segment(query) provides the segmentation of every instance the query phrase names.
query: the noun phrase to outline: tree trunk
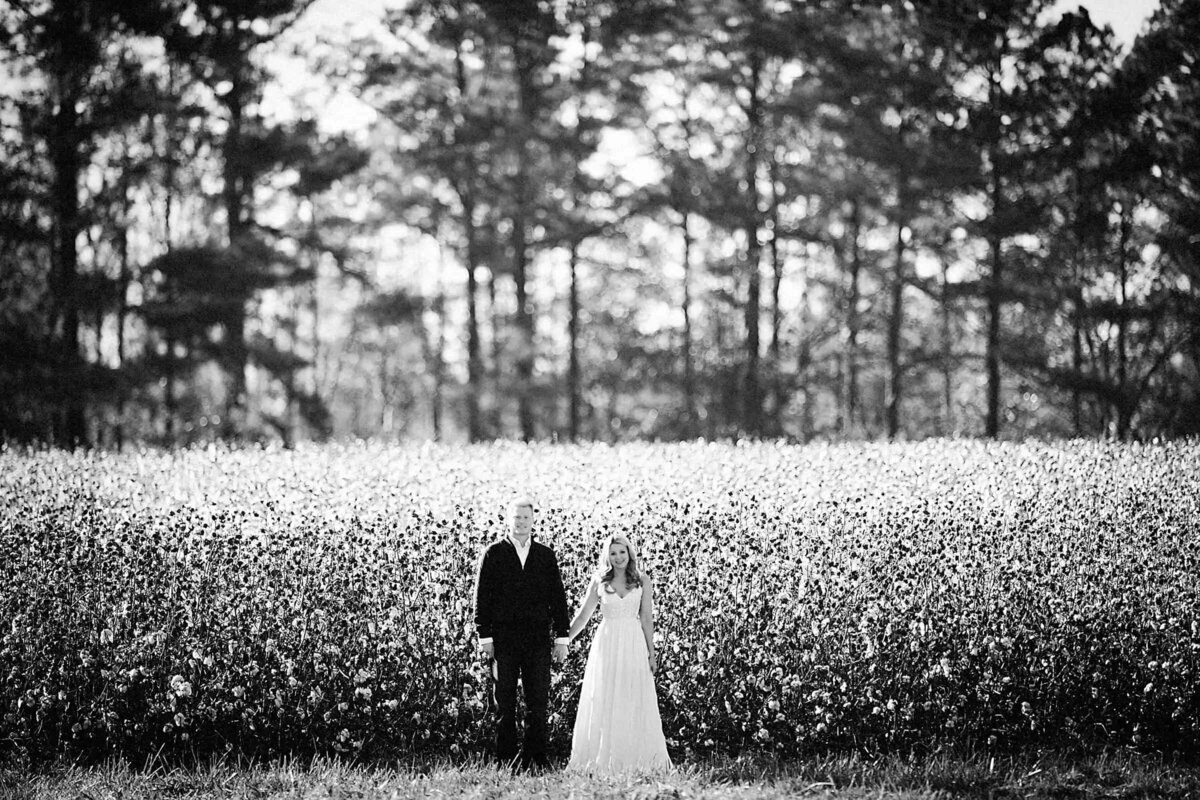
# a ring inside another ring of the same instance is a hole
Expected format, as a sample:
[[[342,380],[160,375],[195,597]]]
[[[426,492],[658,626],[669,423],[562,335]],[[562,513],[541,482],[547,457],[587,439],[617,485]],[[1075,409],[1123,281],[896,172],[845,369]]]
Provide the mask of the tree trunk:
[[[500,369],[501,359],[501,323],[497,303],[496,275],[494,269],[488,269],[487,289],[490,317],[491,353],[489,369],[489,383],[491,388],[490,411],[490,435],[499,436],[502,429],[502,399],[506,392],[501,385]]]
[[[468,335],[467,339],[468,371],[467,403],[468,429],[468,437],[471,442],[481,441],[484,437],[480,400],[483,366],[481,360],[481,345],[480,340],[477,297],[479,289],[477,275],[478,259],[475,227],[472,219],[467,226],[467,273]],[[469,218],[473,217],[474,211],[473,197],[469,203],[470,211],[463,214]]]
[[[1128,437],[1132,421],[1132,409],[1131,394],[1128,379],[1127,329],[1128,279],[1128,250],[1132,233],[1132,210],[1127,203],[1122,202],[1120,211],[1119,253],[1118,251],[1119,299],[1117,326],[1117,352],[1116,356],[1117,386],[1117,419],[1116,436],[1119,441],[1125,441]]]
[[[1000,156],[999,132],[996,132],[988,150],[991,229],[988,236],[991,254],[991,270],[986,284],[987,326],[985,350],[985,365],[987,388],[985,435],[991,438],[998,438],[1000,427],[1000,402],[1001,384],[1000,361],[1001,298],[1003,275],[1002,239],[998,227],[1005,210],[1002,181],[1003,177],[999,162]],[[997,109],[1001,90],[1000,66],[990,69],[988,93],[989,104],[992,109]]]
[[[860,294],[860,280],[862,264],[860,242],[862,217],[861,201],[856,197],[851,202],[851,245],[849,282],[847,302],[847,338],[846,351],[847,367],[846,418],[851,431],[862,430],[865,421],[861,419],[858,354],[858,338],[860,330],[859,308]]]
[[[762,68],[761,57],[756,53],[751,53],[750,60],[749,104],[747,108],[748,124],[745,148],[745,176],[747,193],[743,226],[746,238],[746,250],[744,270],[748,280],[747,294],[744,312],[746,334],[745,349],[745,365],[742,400],[743,404],[742,429],[747,436],[756,437],[762,434],[762,402],[759,371],[760,353],[760,335],[761,285],[760,263],[762,246],[759,240],[759,197],[757,184],[759,157],[763,140],[763,117],[760,80]]]
[[[583,241],[584,232],[581,228],[586,221],[580,212],[585,206],[580,165],[581,154],[585,152],[585,143],[582,134],[582,127],[586,119],[583,98],[591,86],[590,72],[592,64],[590,53],[593,34],[590,20],[584,20],[581,34],[583,57],[577,81],[577,92],[578,104],[572,139],[576,148],[571,166],[571,192],[569,214],[569,224],[576,229],[570,232],[569,265],[569,315],[568,322],[569,356],[568,370],[569,440],[576,443],[580,435],[581,415],[581,370],[579,354],[579,325],[580,303],[578,283],[579,251]]]
[[[227,218],[229,245],[233,247],[241,244],[250,227],[245,212],[247,187],[244,175],[242,133],[244,108],[243,95],[245,87],[236,80],[225,100],[229,113],[229,124],[223,147],[223,181],[222,196]],[[246,385],[247,355],[245,340],[246,313],[244,307],[226,321],[228,341],[224,343],[226,367],[229,381],[225,413],[221,432],[225,438],[233,438],[243,431],[246,423]]]
[[[698,419],[693,346],[693,336],[691,312],[691,269],[693,241],[690,232],[690,215],[686,209],[681,211],[682,219],[681,227],[683,238],[683,297],[682,306],[684,329],[683,347],[684,375],[684,395],[686,418],[686,437],[690,439],[698,436]]]
[[[998,437],[1000,426],[1000,341],[1001,288],[1003,277],[1002,243],[998,234],[992,234],[990,238],[991,260],[991,268],[986,290],[987,296],[987,328],[985,352],[985,360],[987,383],[987,406],[985,426],[985,436],[992,438]],[[993,215],[999,201],[1000,190],[998,176],[993,176]]]
[[[1082,221],[1085,211],[1077,174],[1074,185],[1075,209],[1075,221],[1074,238],[1075,252],[1071,258],[1070,318],[1072,338],[1072,371],[1075,379],[1071,388],[1071,421],[1074,436],[1081,437],[1083,433],[1082,393],[1079,384],[1079,379],[1083,373],[1083,337],[1082,330],[1084,309],[1082,265],[1086,263],[1084,254],[1086,243]]]
[[[79,343],[80,317],[77,293],[78,259],[77,240],[82,228],[79,201],[79,180],[82,167],[82,140],[77,109],[79,91],[74,71],[68,62],[54,78],[57,106],[53,113],[47,143],[53,171],[51,187],[51,204],[53,216],[52,243],[51,292],[54,311],[50,326],[61,366],[60,375],[66,377],[62,398],[62,410],[55,434],[56,443],[73,448],[89,445],[86,417],[86,382],[82,379],[85,366]],[[74,15],[82,13],[73,9],[62,13],[72,14],[68,22],[69,33],[74,34],[83,22]],[[71,55],[63,51],[61,56],[65,62]],[[63,41],[59,46],[65,51],[69,45]]]
[[[476,211],[475,184],[476,166],[473,154],[468,151],[465,157],[465,174],[462,178],[462,187],[459,193],[462,206],[462,223],[466,240],[467,302],[468,309],[467,322],[467,416],[468,438],[471,443],[484,439],[480,402],[482,370],[477,302],[478,288],[477,271],[479,260],[475,215]],[[457,42],[455,49],[456,79],[460,102],[465,102],[469,95],[465,65],[462,54],[461,42]]]
[[[711,440],[720,435],[728,435],[727,430],[738,425],[737,391],[733,371],[724,369],[722,364],[727,345],[725,310],[714,303],[710,303],[709,308],[711,319],[710,325],[713,332],[713,346],[711,350],[717,356],[713,361],[715,371],[723,377],[717,390],[718,394],[713,398],[708,410],[707,419],[707,437]],[[712,413],[719,408],[720,414]]]
[[[810,283],[809,274],[810,264],[807,258],[803,261],[803,288],[800,300],[798,341],[797,376],[801,390],[803,406],[801,415],[800,434],[801,441],[806,442],[812,438],[814,431],[814,394],[811,375],[812,360],[812,345],[809,314],[809,301]]]
[[[438,275],[437,280],[437,292],[434,302],[434,308],[437,318],[433,348],[433,360],[434,390],[431,405],[431,419],[434,441],[441,441],[443,437],[443,401],[445,377],[445,341],[446,337],[445,312],[445,295],[443,282],[444,268],[444,248],[439,241]]]
[[[128,288],[132,280],[132,272],[130,264],[128,233],[131,206],[129,178],[131,167],[127,141],[120,183],[121,223],[117,236],[117,246],[120,269],[118,285],[116,332],[117,340],[117,361],[121,376],[115,431],[116,446],[118,451],[123,451],[125,442],[125,418],[127,407],[127,395],[128,377],[124,374],[126,342],[126,325],[128,314]]]
[[[569,398],[569,437],[571,442],[576,442],[579,438],[581,414],[581,384],[578,339],[580,304],[578,288],[578,257],[579,243],[572,241],[569,253],[569,269],[570,273],[568,333],[569,341],[568,384]]]
[[[780,304],[780,295],[783,272],[783,262],[779,250],[779,212],[780,198],[777,184],[778,176],[778,165],[773,156],[769,164],[770,175],[770,222],[771,226],[770,255],[772,281],[771,286],[771,337],[768,348],[772,379],[771,432],[776,436],[782,435],[783,429],[782,411],[787,399],[783,379],[781,345],[782,314]],[[804,337],[803,324],[800,337]],[[807,280],[804,291],[807,297]]]
[[[166,354],[165,366],[164,406],[166,411],[164,434],[167,441],[173,446],[178,443],[176,439],[177,433],[178,406],[176,386],[177,366],[175,352],[176,344],[174,338],[168,334],[165,343]]]
[[[514,259],[513,270],[516,293],[516,318],[519,341],[516,361],[518,412],[518,421],[522,440],[527,442],[534,439],[535,433],[532,406],[532,385],[534,335],[532,315],[529,308],[527,282],[526,206],[524,199],[518,199],[518,208],[513,218],[512,250]],[[524,196],[526,192],[524,187],[525,179],[523,175],[519,180],[518,194]]]
[[[172,220],[176,188],[176,170],[177,158],[175,133],[177,129],[177,105],[168,103],[167,120],[167,132],[164,140],[166,148],[163,159],[164,169],[163,183],[164,193],[163,228],[163,242],[167,254],[172,251],[174,235]],[[165,337],[165,360],[164,407],[166,414],[164,422],[164,437],[171,446],[175,445],[176,426],[175,345],[174,339],[168,331]],[[176,96],[176,66],[172,61],[168,66],[168,96]],[[174,297],[168,297],[168,302],[174,303]]]
[[[1083,436],[1082,402],[1082,394],[1078,384],[1078,379],[1083,373],[1084,356],[1083,351],[1083,331],[1084,302],[1082,287],[1082,277],[1079,273],[1078,261],[1075,261],[1073,270],[1074,276],[1071,303],[1072,351],[1072,367],[1076,380],[1071,393],[1071,416],[1074,435],[1078,437]]]
[[[518,420],[522,440],[527,442],[535,439],[535,424],[532,405],[532,381],[534,358],[534,322],[528,301],[527,277],[529,258],[527,238],[529,219],[532,208],[532,188],[529,172],[531,159],[528,147],[529,138],[534,135],[536,114],[536,89],[534,85],[533,60],[529,57],[524,42],[516,41],[513,46],[517,75],[518,90],[517,94],[519,127],[517,145],[517,166],[511,240],[513,260],[513,274],[516,285],[516,318],[519,340],[516,367],[517,376]]]
[[[943,436],[951,435],[955,428],[953,405],[953,385],[954,375],[952,329],[952,312],[950,296],[949,267],[948,259],[942,257],[941,262],[941,329],[942,349],[941,360],[943,384]]]
[[[901,359],[903,320],[903,294],[906,283],[905,262],[906,249],[905,234],[907,227],[906,188],[902,185],[899,195],[899,212],[895,245],[895,264],[891,292],[886,345],[889,376],[886,407],[886,427],[889,440],[896,438],[900,431],[900,410],[903,392],[903,366]],[[907,181],[906,176],[902,176],[900,181]]]

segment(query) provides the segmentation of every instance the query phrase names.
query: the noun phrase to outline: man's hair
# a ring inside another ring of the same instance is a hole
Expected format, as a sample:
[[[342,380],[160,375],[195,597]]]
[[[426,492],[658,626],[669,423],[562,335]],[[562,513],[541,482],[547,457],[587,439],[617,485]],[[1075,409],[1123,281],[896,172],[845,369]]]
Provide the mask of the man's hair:
[[[527,497],[517,497],[509,505],[508,512],[510,517],[514,515],[521,508],[528,507],[532,512],[533,508],[533,504]]]

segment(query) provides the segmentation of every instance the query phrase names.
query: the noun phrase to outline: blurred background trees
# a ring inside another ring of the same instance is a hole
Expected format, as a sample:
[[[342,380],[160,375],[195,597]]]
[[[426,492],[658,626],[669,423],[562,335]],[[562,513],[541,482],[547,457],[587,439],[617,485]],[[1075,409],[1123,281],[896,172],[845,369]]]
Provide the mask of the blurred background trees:
[[[292,442],[330,437],[622,439],[640,437],[914,438],[928,436],[1184,436],[1200,432],[1200,3],[1165,0],[1127,51],[1083,9],[1064,12],[1045,0],[898,3],[626,0],[420,0],[360,3],[375,15],[336,31],[310,25],[313,0],[11,0],[0,9],[5,92],[0,110],[0,438],[63,445],[185,444],[217,439]]]

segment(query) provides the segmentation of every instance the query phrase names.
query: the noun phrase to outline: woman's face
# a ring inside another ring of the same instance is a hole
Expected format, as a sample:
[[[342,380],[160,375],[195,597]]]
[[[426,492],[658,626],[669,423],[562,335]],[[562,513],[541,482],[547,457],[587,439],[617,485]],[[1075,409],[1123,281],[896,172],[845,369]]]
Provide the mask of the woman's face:
[[[614,543],[609,547],[608,559],[613,568],[618,569],[623,569],[628,565],[629,559],[628,549],[624,544],[618,543]]]

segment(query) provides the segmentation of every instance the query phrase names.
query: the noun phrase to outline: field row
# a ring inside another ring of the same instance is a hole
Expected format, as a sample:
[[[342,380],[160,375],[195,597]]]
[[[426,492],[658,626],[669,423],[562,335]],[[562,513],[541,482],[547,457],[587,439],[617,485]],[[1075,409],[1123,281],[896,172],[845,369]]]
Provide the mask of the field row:
[[[657,585],[660,704],[673,754],[758,750],[788,755],[820,749],[924,745],[950,738],[999,749],[1062,741],[1181,750],[1200,736],[1200,447],[932,442],[896,446],[654,445],[605,446],[329,447],[291,451],[215,450],[130,455],[0,454],[0,558],[11,581],[0,597],[0,739],[33,755],[138,753],[478,751],[490,741],[488,679],[476,658],[470,622],[474,562],[484,544],[502,534],[504,506],[517,493],[534,498],[537,535],[558,551],[570,594],[581,595],[603,536],[618,528],[630,533]],[[587,647],[578,646],[554,678],[552,746],[566,747]]]

